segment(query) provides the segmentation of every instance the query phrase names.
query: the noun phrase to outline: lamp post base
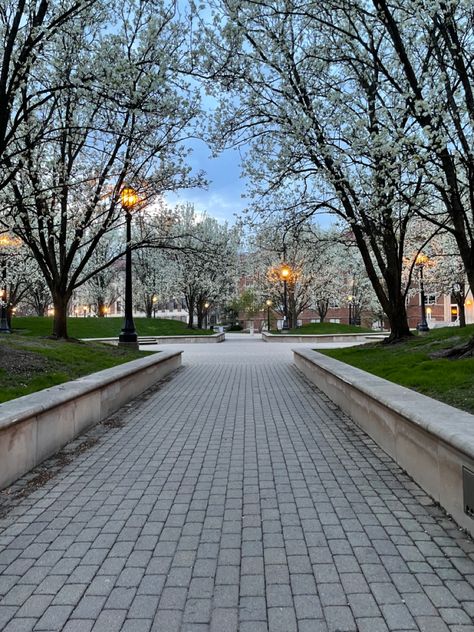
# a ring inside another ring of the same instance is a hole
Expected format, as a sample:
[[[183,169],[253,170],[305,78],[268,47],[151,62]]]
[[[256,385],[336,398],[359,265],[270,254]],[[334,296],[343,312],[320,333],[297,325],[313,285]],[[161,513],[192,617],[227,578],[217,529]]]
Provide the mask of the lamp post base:
[[[429,328],[427,323],[426,322],[422,322],[417,324],[416,328],[419,333],[425,333],[429,331]]]
[[[118,346],[118,347],[130,349],[135,350],[139,350],[139,345],[138,341],[132,342],[128,342],[120,341],[119,339]]]
[[[138,351],[139,346],[138,337],[136,331],[127,332],[123,330],[119,336],[118,346],[131,349],[137,349]]]

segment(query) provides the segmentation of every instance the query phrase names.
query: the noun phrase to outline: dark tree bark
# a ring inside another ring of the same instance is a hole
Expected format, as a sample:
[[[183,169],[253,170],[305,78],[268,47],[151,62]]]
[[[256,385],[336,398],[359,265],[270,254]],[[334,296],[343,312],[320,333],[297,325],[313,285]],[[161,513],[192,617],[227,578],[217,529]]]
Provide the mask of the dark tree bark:
[[[195,296],[191,294],[186,296],[185,297],[186,303],[188,311],[188,319],[187,328],[189,329],[193,329],[194,327],[194,317],[196,302]]]
[[[53,290],[52,294],[53,298],[54,313],[53,320],[53,330],[52,337],[56,339],[68,339],[67,319],[68,307],[71,296],[60,289],[58,290]]]
[[[321,323],[325,322],[325,318],[326,318],[329,307],[329,299],[318,299],[317,304],[317,308],[320,320]]]

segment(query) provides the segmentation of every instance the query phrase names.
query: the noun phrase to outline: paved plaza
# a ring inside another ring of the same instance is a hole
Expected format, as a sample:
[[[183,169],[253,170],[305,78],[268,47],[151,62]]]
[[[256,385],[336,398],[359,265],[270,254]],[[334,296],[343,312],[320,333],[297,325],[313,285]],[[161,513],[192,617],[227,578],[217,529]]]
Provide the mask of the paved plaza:
[[[121,412],[118,421],[94,430],[81,439],[86,446],[40,486],[30,491],[26,479],[16,488],[14,501],[3,491],[0,499],[0,630],[4,632],[150,632],[474,632],[474,544],[378,447],[292,366],[291,344],[264,344],[258,336],[233,335],[223,344],[184,345],[183,366],[174,376]]]

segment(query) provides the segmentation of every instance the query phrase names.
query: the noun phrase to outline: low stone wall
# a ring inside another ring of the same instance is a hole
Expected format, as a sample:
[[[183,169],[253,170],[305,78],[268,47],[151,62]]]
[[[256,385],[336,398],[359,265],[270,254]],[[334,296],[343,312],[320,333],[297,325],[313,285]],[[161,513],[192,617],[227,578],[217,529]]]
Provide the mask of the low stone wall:
[[[464,528],[474,536],[474,517],[465,512],[467,504],[472,509],[473,490],[469,489],[474,482],[470,472],[474,472],[474,416],[331,358],[310,350],[294,350],[295,365],[370,436],[431,496]]]
[[[262,332],[262,338],[264,342],[306,343],[334,343],[338,342],[343,343],[347,342],[348,343],[355,342],[366,343],[372,340],[379,340],[388,336],[388,334],[375,333],[373,334],[369,333],[357,334],[359,333],[337,334],[306,334],[302,335],[294,334],[273,334],[265,332]]]
[[[88,428],[102,420],[181,365],[181,351],[158,353],[111,368],[56,386],[0,404],[0,489],[8,485],[63,447],[68,442]]]
[[[225,333],[216,333],[218,334],[206,335],[188,335],[166,336],[138,336],[138,342],[139,346],[143,345],[158,344],[183,344],[206,343],[220,343],[225,341]],[[85,338],[84,341],[89,341],[106,343],[114,345],[118,345],[118,337],[109,338]]]
[[[225,333],[218,333],[211,335],[199,335],[195,336],[191,335],[175,336],[165,336],[157,337],[151,336],[139,341],[139,345],[146,344],[189,344],[212,343],[220,343],[225,341]]]

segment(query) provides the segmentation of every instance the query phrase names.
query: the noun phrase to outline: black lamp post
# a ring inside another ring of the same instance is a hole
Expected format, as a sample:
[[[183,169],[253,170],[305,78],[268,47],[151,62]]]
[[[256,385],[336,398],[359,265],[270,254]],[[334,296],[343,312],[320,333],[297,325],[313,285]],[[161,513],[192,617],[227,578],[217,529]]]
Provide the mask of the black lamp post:
[[[350,296],[348,298],[349,316],[349,320],[348,318],[349,325],[352,325],[353,323],[353,317],[352,310],[353,302],[353,298],[354,297]]]
[[[204,305],[205,312],[204,313],[204,329],[207,330],[208,328],[208,318],[209,312],[208,312],[210,304],[207,301]]]
[[[269,333],[271,328],[270,313],[270,309],[272,305],[272,302],[269,298],[266,302],[267,308],[267,330]]]
[[[1,259],[2,276],[1,279],[0,306],[0,334],[12,334],[8,317],[8,305],[9,301],[7,283],[7,261],[5,252],[3,252],[3,248],[18,247],[22,242],[18,239],[13,238],[8,234],[4,234],[0,236],[0,249],[2,250]]]
[[[284,319],[282,329],[287,330],[289,329],[288,308],[287,285],[287,282],[290,276],[291,272],[290,268],[286,265],[283,265],[280,271],[280,277],[283,282],[284,292]]]
[[[6,260],[4,255],[2,255],[2,287],[1,292],[0,315],[0,334],[10,334],[11,332],[8,322],[7,305],[8,307],[7,290],[6,267]]]
[[[122,207],[125,212],[126,220],[126,254],[125,277],[125,307],[124,312],[125,318],[123,327],[119,336],[119,346],[124,346],[138,348],[138,338],[133,319],[133,304],[132,281],[132,263],[131,240],[131,215],[133,208],[138,202],[138,196],[135,190],[130,187],[124,187],[120,193]]]
[[[420,253],[416,259],[416,263],[419,267],[420,281],[420,289],[421,311],[421,320],[416,329],[420,332],[425,332],[429,331],[429,329],[426,318],[426,311],[425,298],[423,276],[423,272],[424,264],[428,261],[428,257]]]

